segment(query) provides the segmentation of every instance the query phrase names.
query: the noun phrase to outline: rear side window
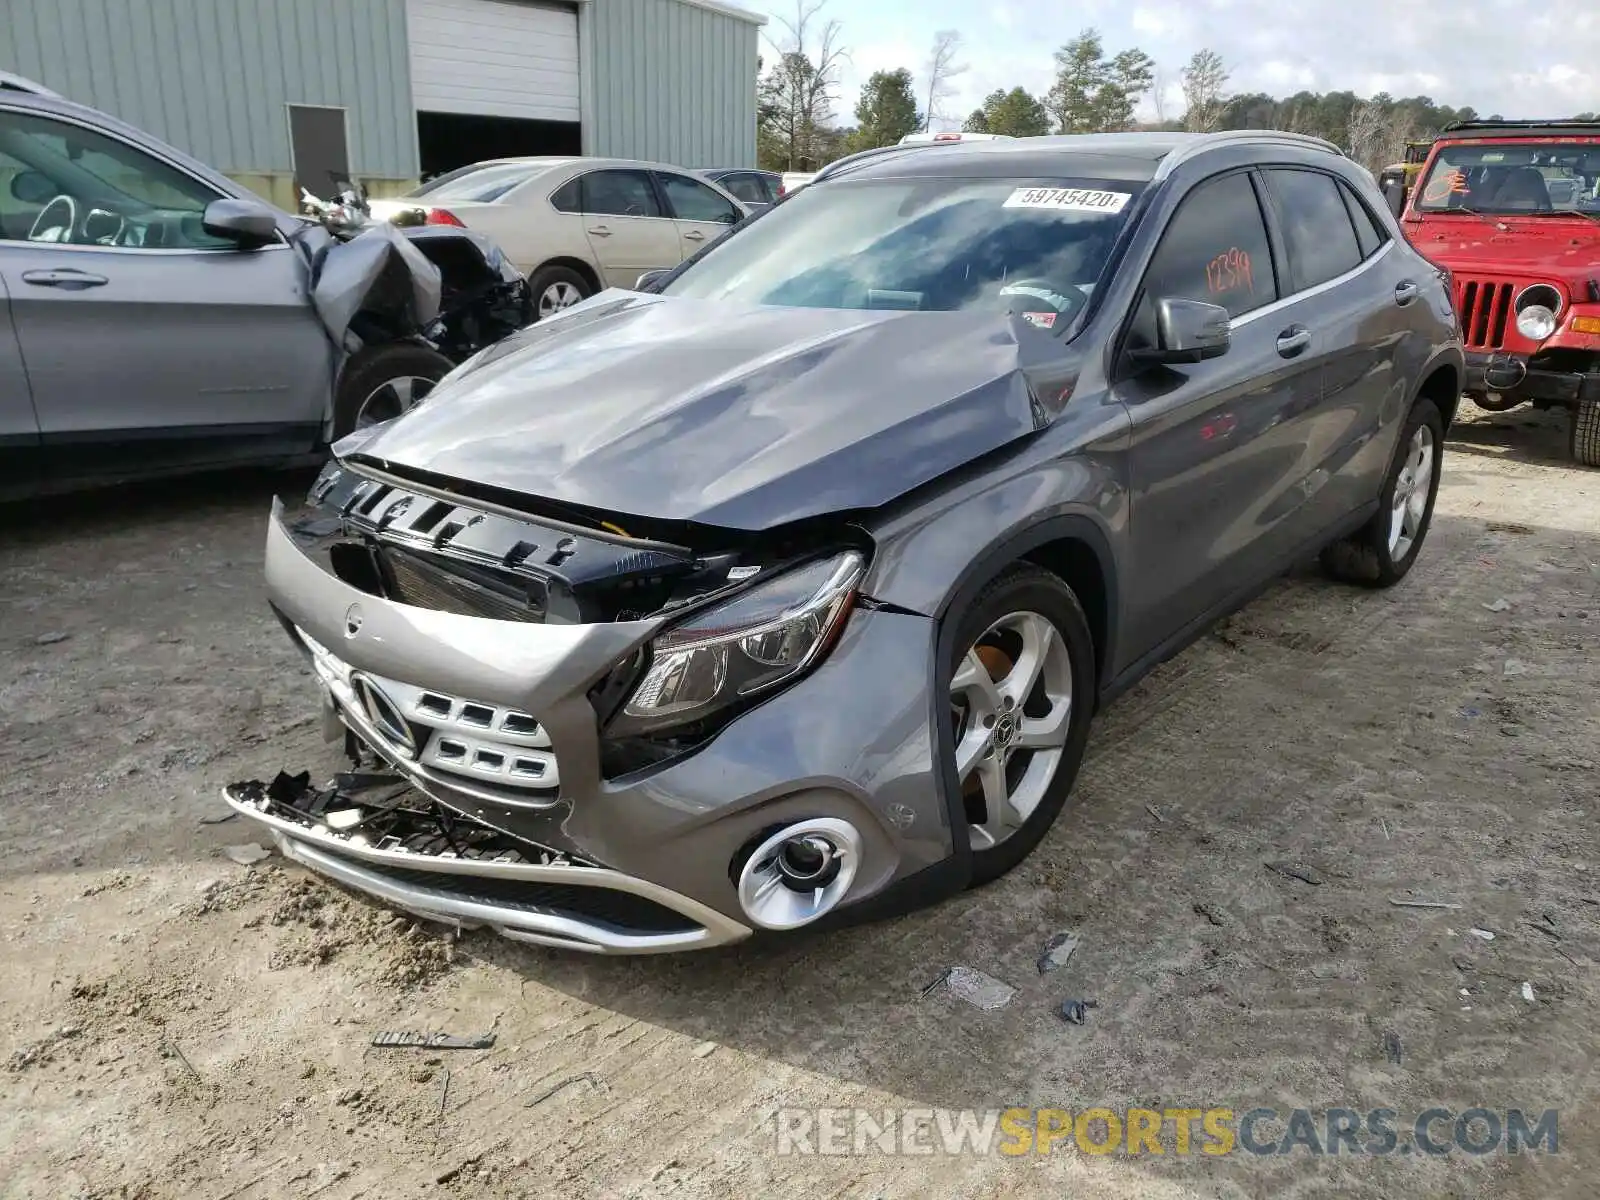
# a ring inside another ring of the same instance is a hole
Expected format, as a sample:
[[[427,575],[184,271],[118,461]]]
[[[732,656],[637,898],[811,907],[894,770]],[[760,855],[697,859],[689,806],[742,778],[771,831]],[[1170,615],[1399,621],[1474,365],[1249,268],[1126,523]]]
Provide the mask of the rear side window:
[[[581,186],[582,210],[587,214],[642,217],[661,217],[662,213],[647,172],[634,170],[602,170],[583,175]]]
[[[766,203],[768,199],[763,189],[761,177],[749,174],[735,174],[724,178],[719,181],[725,189],[737,198],[748,203]]]
[[[574,214],[582,211],[581,198],[581,179],[573,179],[561,186],[551,197],[551,204],[559,212]]]
[[[1387,234],[1377,222],[1371,211],[1349,186],[1341,182],[1339,186],[1354,225],[1363,261],[1371,257],[1387,241]]]
[[[1236,317],[1277,300],[1278,296],[1265,222],[1249,176],[1241,171],[1201,183],[1185,198],[1169,224],[1147,272],[1144,289],[1145,307],[1162,298],[1199,300],[1223,306]]]
[[[1314,287],[1355,268],[1364,259],[1350,215],[1335,178],[1320,172],[1278,168],[1266,172],[1275,199],[1298,290]]]

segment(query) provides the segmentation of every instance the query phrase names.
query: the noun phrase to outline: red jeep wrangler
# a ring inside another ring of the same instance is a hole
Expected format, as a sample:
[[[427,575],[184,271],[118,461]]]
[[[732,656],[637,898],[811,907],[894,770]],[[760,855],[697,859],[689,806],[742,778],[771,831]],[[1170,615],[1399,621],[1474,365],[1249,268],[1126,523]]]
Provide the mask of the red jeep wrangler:
[[[1467,356],[1465,394],[1489,411],[1503,411],[1529,401],[1543,407],[1562,405],[1572,411],[1571,450],[1578,462],[1600,467],[1600,122],[1497,122],[1453,123],[1438,137],[1400,214],[1403,227],[1416,250],[1450,273]]]

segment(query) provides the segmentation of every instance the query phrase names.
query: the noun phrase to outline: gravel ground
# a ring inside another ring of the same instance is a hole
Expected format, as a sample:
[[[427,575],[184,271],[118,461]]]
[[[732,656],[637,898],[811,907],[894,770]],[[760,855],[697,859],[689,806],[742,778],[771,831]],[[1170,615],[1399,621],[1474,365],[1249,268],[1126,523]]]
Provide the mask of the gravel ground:
[[[1593,1196],[1600,1122],[1594,1115],[1600,852],[1595,833],[1600,717],[1600,473],[1569,466],[1557,418],[1474,415],[1452,435],[1434,528],[1417,569],[1393,592],[1367,595],[1297,573],[1149,679],[1100,719],[1074,802],[1034,858],[999,884],[910,917],[791,944],[655,959],[596,960],[469,936],[455,940],[324,885],[275,857],[244,867],[223,851],[256,835],[221,816],[221,783],[331,762],[315,728],[309,679],[262,604],[258,566],[268,495],[302,491],[306,479],[263,476],[120,492],[4,513],[0,527],[0,944],[9,968],[0,1003],[0,1194],[9,1197],[702,1196],[769,1197]],[[781,1107],[996,1108],[1008,1106],[1233,1108],[1561,1109],[1556,1155],[1250,1156],[1083,1154],[1066,1141],[1050,1156],[777,1156],[773,1112]],[[991,973],[1018,989],[1006,1006],[985,1012],[927,984],[956,963]],[[487,1051],[375,1050],[375,1030],[495,1030]],[[1035,956],[1062,929],[1080,940],[1065,968],[1040,976]],[[1067,996],[1097,1000],[1080,1026],[1056,1015]],[[1406,897],[1448,901],[1459,909],[1396,908]]]

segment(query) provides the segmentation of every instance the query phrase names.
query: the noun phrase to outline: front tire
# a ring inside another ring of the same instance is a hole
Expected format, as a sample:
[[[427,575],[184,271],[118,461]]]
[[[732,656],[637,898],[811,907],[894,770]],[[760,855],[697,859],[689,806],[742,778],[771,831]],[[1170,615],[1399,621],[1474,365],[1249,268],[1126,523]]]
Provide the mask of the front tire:
[[[398,417],[426,396],[453,367],[451,361],[435,351],[413,343],[399,342],[367,347],[350,357],[341,375],[335,398],[333,436],[335,441],[358,429]]]
[[[1573,459],[1582,465],[1600,467],[1600,400],[1587,399],[1579,401],[1572,411],[1569,449]]]
[[[1416,559],[1430,527],[1441,471],[1443,448],[1443,421],[1433,401],[1421,398],[1414,405],[1403,428],[1396,456],[1382,487],[1379,511],[1359,531],[1326,547],[1320,556],[1324,569],[1335,579],[1372,588],[1388,588],[1406,576]]]
[[[987,883],[1010,871],[1038,845],[1064,806],[1085,751],[1097,687],[1093,641],[1083,610],[1071,589],[1056,576],[1029,564],[1016,564],[986,587],[958,620],[951,674],[950,704],[956,769],[966,817],[963,829],[972,851],[971,887]]]

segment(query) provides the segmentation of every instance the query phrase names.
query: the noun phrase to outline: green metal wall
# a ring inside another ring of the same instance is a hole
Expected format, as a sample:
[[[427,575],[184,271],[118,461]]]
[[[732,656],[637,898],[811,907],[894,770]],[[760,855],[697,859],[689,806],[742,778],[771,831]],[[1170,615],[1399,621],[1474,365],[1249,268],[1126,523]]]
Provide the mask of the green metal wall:
[[[235,177],[285,175],[292,170],[287,103],[345,107],[352,175],[413,180],[418,171],[404,0],[0,0],[0,66],[46,85],[67,98],[107,111]]]
[[[583,58],[583,145],[587,154],[648,159],[689,167],[755,166],[756,159],[756,82],[759,28],[752,21],[673,0],[587,0],[580,4],[580,54]]]

